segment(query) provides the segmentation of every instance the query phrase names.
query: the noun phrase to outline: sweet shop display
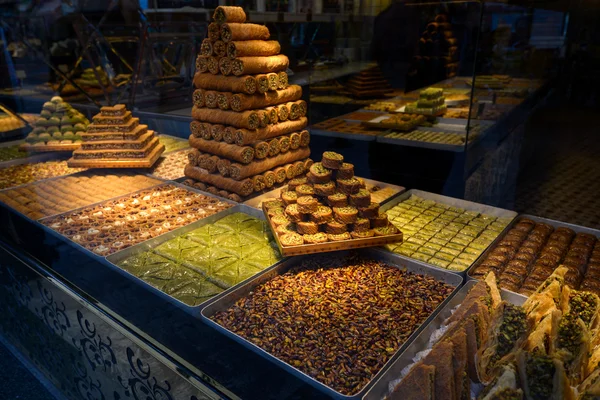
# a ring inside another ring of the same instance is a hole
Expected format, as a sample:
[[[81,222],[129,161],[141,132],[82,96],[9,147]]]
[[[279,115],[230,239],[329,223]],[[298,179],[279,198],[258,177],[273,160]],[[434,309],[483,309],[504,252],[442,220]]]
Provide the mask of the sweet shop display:
[[[75,150],[72,157],[68,162],[69,166],[93,168],[150,168],[164,151],[164,146],[159,140],[154,131],[148,130],[147,125],[141,125],[139,119],[133,116],[122,103],[114,106],[105,106],[101,108],[101,112],[93,117],[93,121],[88,127],[86,133],[82,134],[83,141],[80,149]]]
[[[165,147],[164,153],[167,153],[180,150],[185,149],[190,147],[188,141],[185,139],[178,138],[166,135],[158,135],[159,142]]]
[[[600,293],[600,241],[593,233],[577,232],[568,227],[562,226],[555,227],[549,222],[539,222],[525,217],[519,219],[470,274],[474,278],[480,278],[489,272],[493,272],[498,276],[500,287],[526,295],[531,295],[541,283],[545,281],[559,265],[565,266],[568,270],[565,277],[567,284],[573,288]]]
[[[229,307],[210,316],[213,321],[264,350],[273,356],[344,395],[353,395],[360,391],[380,370],[414,332],[452,291],[453,287],[426,275],[420,275],[371,259],[352,257],[337,257],[330,255],[304,258],[288,271],[261,284]]]
[[[117,263],[119,267],[129,272],[169,295],[191,306],[195,306],[228,288],[234,286],[279,261],[280,256],[264,221],[243,213],[234,213],[208,224],[167,241],[148,251],[128,257]]]
[[[372,201],[371,194],[366,188],[365,182],[354,177],[354,165],[344,162],[344,157],[340,154],[329,151],[323,153],[322,161],[312,164],[306,177],[294,179],[288,185],[287,191],[282,191],[279,199],[264,200],[262,206],[284,255],[301,254],[305,252],[315,252],[315,249],[303,248],[293,249],[303,245],[315,245],[336,242],[341,246],[348,245],[355,247],[362,247],[401,241],[402,237],[398,229],[388,221],[386,214],[379,212],[379,204]],[[350,243],[360,239],[373,239],[357,243]],[[332,250],[323,246],[322,251]]]
[[[150,174],[159,178],[168,180],[172,180],[180,178],[184,176],[184,170],[189,160],[188,153],[189,155],[189,150],[182,150],[171,152],[160,157],[153,167],[149,171]]]
[[[379,67],[376,65],[368,68],[362,71],[358,74],[352,77],[347,81],[345,86],[347,91],[349,91],[353,96],[361,98],[367,98],[382,97],[387,94],[392,92],[393,90],[389,82],[383,75]]]
[[[470,267],[512,220],[512,218],[499,218],[475,211],[471,211],[432,200],[425,199],[413,194],[407,199],[388,209],[386,213],[391,223],[401,230],[404,236],[404,242],[400,244],[391,244],[387,246],[390,251],[443,268],[455,271],[464,271]]]
[[[38,119],[34,122],[34,129],[27,135],[25,144],[21,145],[22,150],[30,152],[38,152],[61,151],[70,152],[79,148],[82,141],[82,136],[86,130],[89,123],[87,118],[59,96],[53,96],[50,101],[44,103]]]
[[[68,166],[66,161],[48,161],[43,162],[24,164],[0,168],[0,190],[9,188],[45,179],[59,176],[68,175],[85,170],[84,168],[72,168]]]
[[[154,187],[133,194],[75,211],[44,219],[40,222],[98,255],[105,256],[168,232],[231,207],[231,205],[216,198],[207,196],[170,184]]]
[[[208,38],[203,41],[197,61],[194,85],[191,131],[189,141],[194,150],[190,154],[190,162],[185,168],[185,176],[199,183],[216,188],[235,201],[240,201],[255,193],[305,173],[305,165],[310,154],[309,147],[310,135],[306,128],[307,103],[301,99],[302,89],[297,85],[289,85],[286,71],[289,61],[285,55],[281,55],[279,42],[269,39],[270,35],[268,28],[257,24],[246,23],[246,15],[241,7],[217,7],[209,31]]]
[[[61,213],[132,192],[160,184],[161,181],[140,174],[126,173],[117,175],[111,174],[106,175],[88,172],[50,180],[45,180],[0,192],[0,201],[30,218],[39,219]]]
[[[427,346],[413,358],[414,363],[404,368],[400,377],[390,383],[389,399],[458,399],[462,398],[495,399],[581,399],[594,398],[598,393],[598,332],[596,328],[599,315],[600,300],[596,294],[572,289],[564,280],[567,268],[561,267],[535,290],[534,294],[521,306],[503,300],[497,287],[494,274],[490,273],[485,280],[473,285],[460,304],[432,335]]]
[[[446,110],[445,99],[443,93],[443,89],[437,88],[427,88],[419,93],[419,99],[414,103],[410,103],[406,105],[405,110],[408,113],[418,114],[422,115],[433,116],[443,115]]]

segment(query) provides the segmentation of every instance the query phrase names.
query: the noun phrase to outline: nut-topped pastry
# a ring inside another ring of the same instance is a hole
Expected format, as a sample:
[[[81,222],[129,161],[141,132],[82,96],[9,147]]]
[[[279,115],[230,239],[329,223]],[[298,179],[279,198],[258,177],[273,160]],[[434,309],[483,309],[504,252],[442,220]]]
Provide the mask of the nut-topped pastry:
[[[344,158],[341,154],[330,151],[323,152],[322,165],[327,168],[336,170],[341,168],[343,164]]]

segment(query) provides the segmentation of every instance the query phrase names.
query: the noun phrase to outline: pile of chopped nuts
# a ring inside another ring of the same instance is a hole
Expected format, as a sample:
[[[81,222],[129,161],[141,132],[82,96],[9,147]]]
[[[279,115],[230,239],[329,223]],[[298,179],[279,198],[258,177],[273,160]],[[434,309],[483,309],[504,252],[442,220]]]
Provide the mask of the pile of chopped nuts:
[[[299,266],[259,286],[246,297],[239,300],[226,311],[216,313],[212,318],[216,322],[326,385],[343,394],[353,395],[364,387],[417,328],[452,291],[453,287],[430,277],[407,272],[381,262],[354,257],[343,260],[328,256],[305,258]]]

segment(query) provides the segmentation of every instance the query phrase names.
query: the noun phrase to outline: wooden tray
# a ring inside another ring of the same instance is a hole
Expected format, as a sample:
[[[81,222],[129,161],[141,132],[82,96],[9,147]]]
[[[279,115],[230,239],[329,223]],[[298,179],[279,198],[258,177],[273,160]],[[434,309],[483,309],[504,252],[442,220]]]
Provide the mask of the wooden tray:
[[[20,150],[33,153],[50,152],[71,152],[80,148],[81,144],[74,144],[54,145],[34,146],[28,143],[25,143],[19,146]]]
[[[307,254],[347,250],[352,249],[371,247],[382,246],[386,244],[402,242],[403,238],[402,231],[397,234],[363,239],[355,239],[329,242],[318,244],[305,244],[297,246],[283,246],[280,241],[274,227],[271,222],[263,201],[262,210],[268,222],[281,254],[286,257]]]
[[[163,152],[165,148],[163,144],[159,144],[148,157],[137,159],[105,159],[107,160],[76,159],[72,158],[67,161],[67,165],[70,167],[93,168],[151,168]]]

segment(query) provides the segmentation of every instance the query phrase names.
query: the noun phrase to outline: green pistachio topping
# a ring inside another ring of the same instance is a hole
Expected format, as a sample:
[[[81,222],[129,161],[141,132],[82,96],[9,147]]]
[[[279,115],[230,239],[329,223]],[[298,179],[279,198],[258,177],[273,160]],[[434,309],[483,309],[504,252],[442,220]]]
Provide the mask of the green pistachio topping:
[[[548,399],[551,397],[553,389],[553,380],[555,372],[555,367],[551,358],[543,355],[534,355],[526,362],[526,373],[529,379],[531,398],[536,399]]]

